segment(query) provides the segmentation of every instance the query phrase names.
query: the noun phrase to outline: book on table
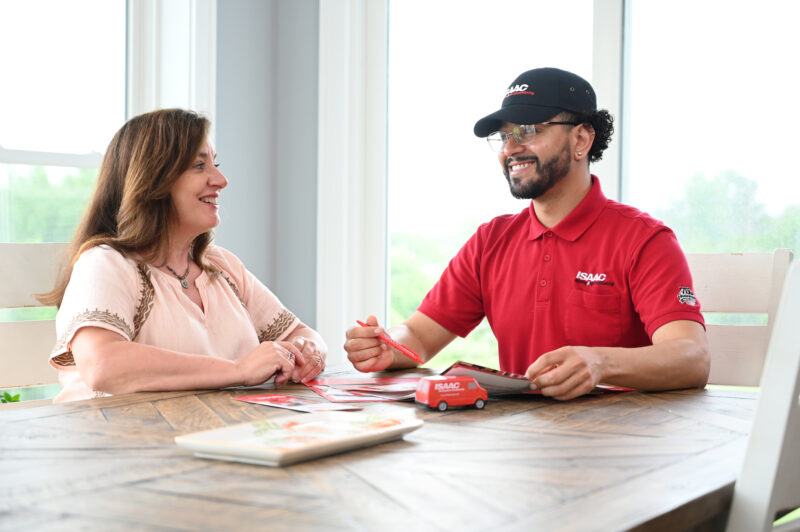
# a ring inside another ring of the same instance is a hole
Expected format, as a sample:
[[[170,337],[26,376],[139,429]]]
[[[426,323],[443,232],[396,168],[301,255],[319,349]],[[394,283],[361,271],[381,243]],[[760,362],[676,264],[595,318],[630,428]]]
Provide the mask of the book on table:
[[[509,372],[502,371],[463,361],[457,361],[440,374],[444,376],[469,376],[475,378],[479,385],[485,389],[490,396],[508,394],[531,393],[530,386],[530,382],[525,376]]]
[[[415,417],[397,416],[359,412],[318,412],[306,414],[297,414],[244,423],[175,437],[177,444],[194,452],[198,457],[273,466],[281,466],[315,458],[383,443],[401,438],[405,434],[422,427],[423,421]]]
[[[541,394],[538,390],[530,390],[530,381],[523,375],[490,368],[462,361],[457,361],[440,374],[447,376],[452,375],[465,375],[474,377],[480,386],[486,389],[490,396],[514,394]],[[599,384],[589,393],[594,395],[612,392],[622,392],[633,391],[632,388],[611,385]]]

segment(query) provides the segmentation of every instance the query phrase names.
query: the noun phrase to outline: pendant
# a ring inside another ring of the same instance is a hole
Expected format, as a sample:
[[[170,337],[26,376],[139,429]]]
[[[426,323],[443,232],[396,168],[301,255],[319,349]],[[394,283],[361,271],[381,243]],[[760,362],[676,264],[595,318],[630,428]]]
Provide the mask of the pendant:
[[[188,289],[189,287],[188,281],[185,279],[181,279],[180,282],[181,286],[185,289]]]

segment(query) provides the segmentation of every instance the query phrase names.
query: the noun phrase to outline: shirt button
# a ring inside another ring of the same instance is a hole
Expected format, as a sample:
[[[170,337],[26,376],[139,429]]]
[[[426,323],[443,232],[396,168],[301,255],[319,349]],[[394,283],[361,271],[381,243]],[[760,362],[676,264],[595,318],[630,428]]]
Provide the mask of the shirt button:
[[[544,261],[549,262],[551,259],[551,255],[547,254],[543,257],[544,259]]]
[[[555,234],[551,231],[547,231],[544,236],[551,237]]]
[[[547,281],[545,280],[541,280],[539,284],[543,287],[547,285]]]

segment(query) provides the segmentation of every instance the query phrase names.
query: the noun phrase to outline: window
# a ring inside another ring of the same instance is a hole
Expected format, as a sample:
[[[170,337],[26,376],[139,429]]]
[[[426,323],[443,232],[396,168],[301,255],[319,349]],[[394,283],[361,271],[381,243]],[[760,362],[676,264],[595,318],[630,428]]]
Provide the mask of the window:
[[[629,122],[625,153],[628,171],[623,176],[623,200],[657,217],[673,228],[686,252],[753,252],[785,247],[800,253],[800,193],[794,156],[800,108],[793,103],[800,80],[800,69],[786,59],[786,51],[800,48],[800,38],[794,25],[800,16],[800,5],[792,2],[740,2],[680,0],[666,4],[635,0],[631,7],[631,34],[629,74]]]
[[[84,0],[78,3],[63,2],[56,0],[31,0],[24,2],[3,2],[0,11],[0,71],[6,73],[0,88],[0,183],[0,241],[11,242],[70,241],[91,192],[103,151],[125,117],[125,78],[126,2],[122,0]]]
[[[77,3],[54,0],[29,0],[25,2],[3,2],[0,6],[0,68],[4,75],[0,90],[0,242],[63,242],[71,239],[93,189],[102,155],[113,134],[124,121],[126,94],[126,0],[83,0]],[[22,321],[52,319],[55,315],[54,308],[2,309],[0,321]],[[56,394],[61,386],[53,385],[0,392],[3,401],[48,398]],[[46,364],[46,352],[39,363]]]
[[[389,3],[388,211],[390,270],[390,326],[399,323],[412,314],[448,262],[481,224],[500,214],[521,212],[530,202],[511,198],[496,157],[483,140],[472,135],[474,122],[499,108],[505,87],[524,70],[553,65],[592,78],[593,1],[587,0],[566,3],[524,0],[505,0],[493,2],[454,0],[405,0]],[[430,363],[442,368],[459,359],[492,366],[497,366],[497,343],[485,321],[465,339],[457,339]]]

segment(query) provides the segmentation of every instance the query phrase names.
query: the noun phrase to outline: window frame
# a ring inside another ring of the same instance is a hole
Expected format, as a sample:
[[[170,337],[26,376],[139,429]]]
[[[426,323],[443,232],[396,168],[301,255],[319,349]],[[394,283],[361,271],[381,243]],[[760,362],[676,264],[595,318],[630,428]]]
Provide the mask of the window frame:
[[[389,298],[389,269],[387,223],[387,153],[388,1],[358,0],[347,2],[320,0],[319,109],[326,111],[320,114],[318,128],[318,197],[326,199],[317,204],[317,329],[324,338],[342,338],[343,332],[354,324],[354,320],[374,313],[382,325],[387,325]],[[593,75],[592,83],[600,96],[599,106],[609,110],[622,125],[625,48],[625,0],[594,0]],[[617,139],[604,154],[603,160],[592,167],[593,172],[604,176],[604,191],[608,197],[618,199],[622,174],[623,128],[617,127]],[[330,362],[343,362],[341,350],[331,350]]]
[[[216,98],[216,0],[126,0],[126,72],[125,119],[156,108],[173,106],[196,109],[211,119],[213,129]],[[98,169],[103,159],[103,153],[71,153],[10,149],[0,146],[0,163],[36,166],[50,166]]]

